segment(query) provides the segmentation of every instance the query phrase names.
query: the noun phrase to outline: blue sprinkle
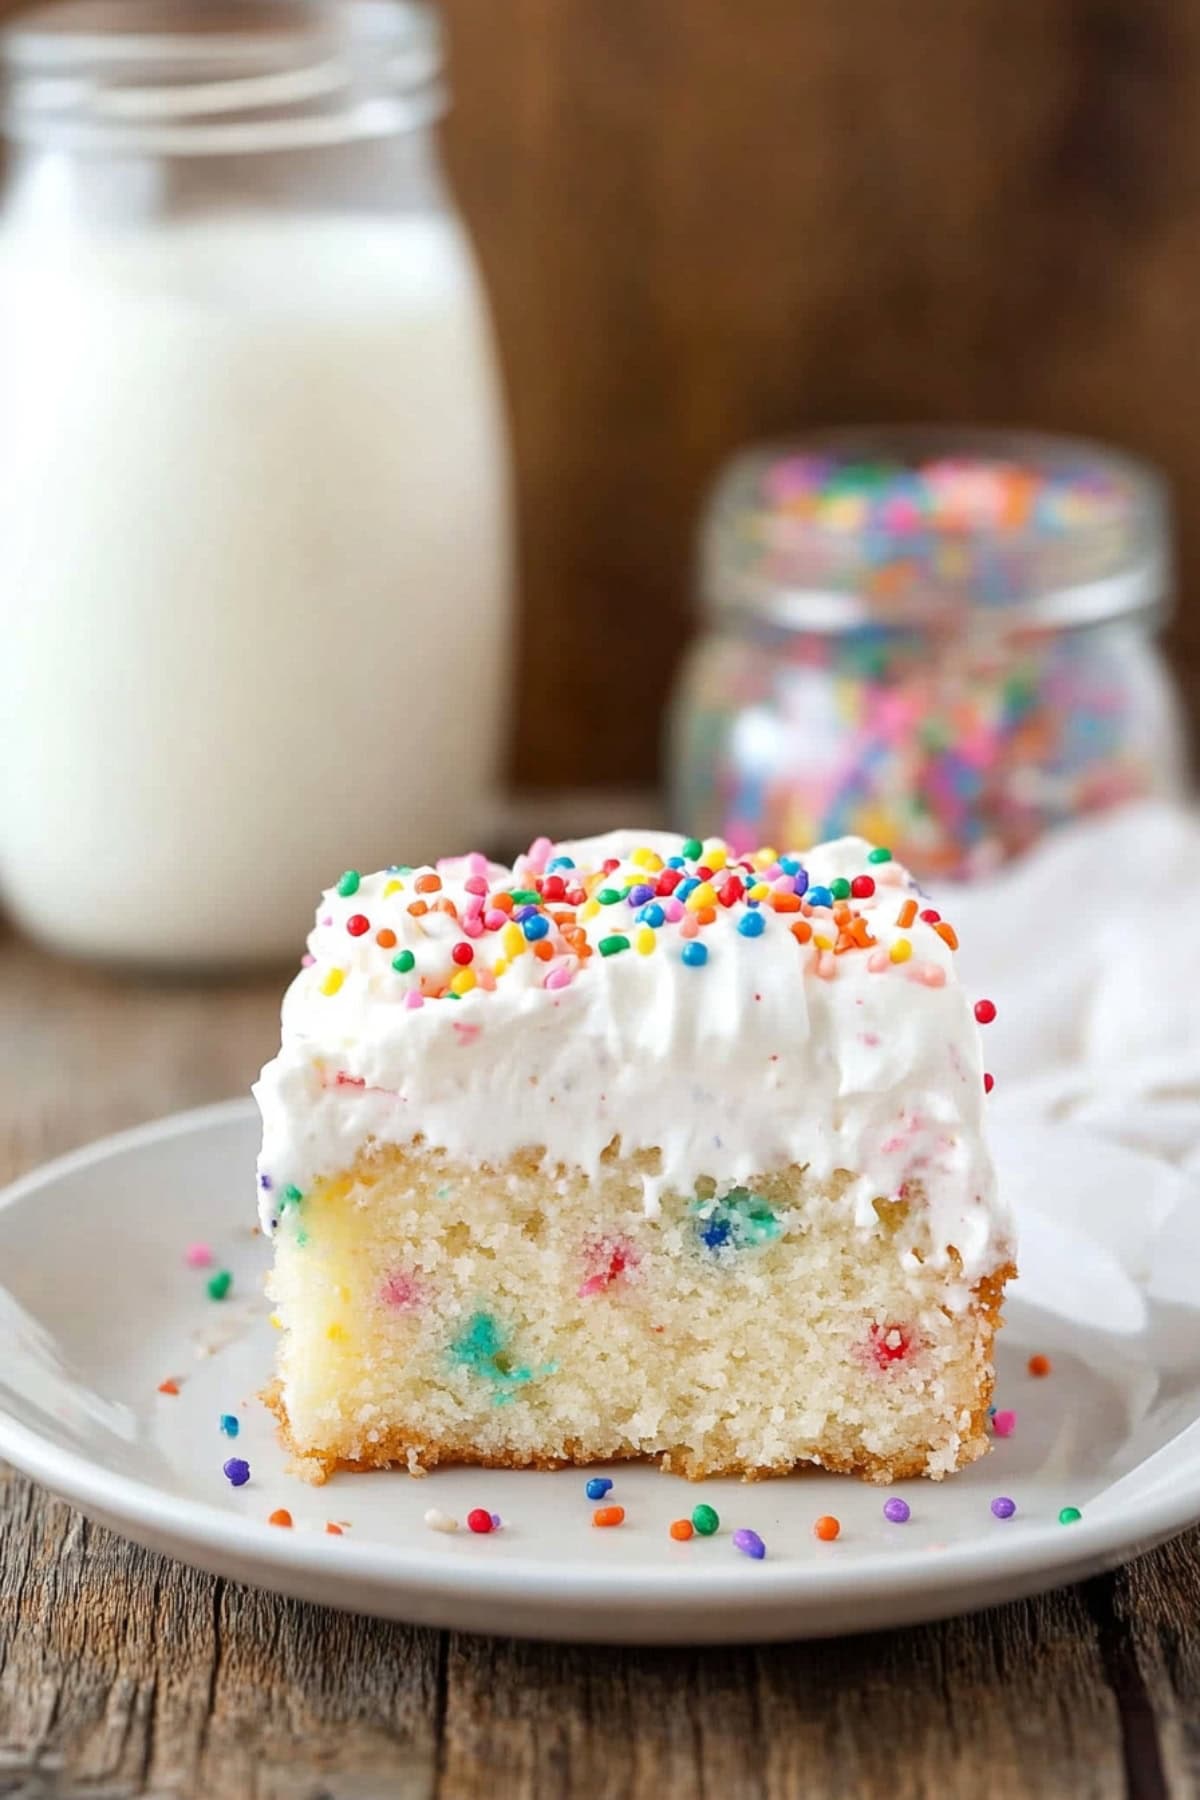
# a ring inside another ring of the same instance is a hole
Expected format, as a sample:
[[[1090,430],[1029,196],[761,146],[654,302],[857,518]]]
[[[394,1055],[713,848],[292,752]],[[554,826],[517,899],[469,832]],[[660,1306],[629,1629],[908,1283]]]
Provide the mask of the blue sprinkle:
[[[681,901],[686,899],[688,895],[700,885],[699,878],[692,876],[680,882],[675,891],[675,897]]]
[[[727,1244],[731,1238],[732,1225],[730,1219],[713,1216],[700,1228],[699,1235],[702,1243],[710,1250],[716,1250]]]
[[[238,1418],[234,1415],[226,1413],[221,1415],[219,1421],[219,1429],[225,1435],[231,1438],[235,1438],[239,1435],[240,1425]]]
[[[637,922],[647,924],[656,929],[663,924],[665,917],[664,909],[656,902],[651,902],[640,909],[636,916]]]
[[[698,967],[704,965],[708,959],[708,948],[697,940],[686,943],[682,952],[682,960],[686,965]]]
[[[797,858],[783,856],[779,859],[780,867],[784,873],[790,876],[796,875],[799,871],[801,866]]]
[[[653,885],[639,884],[629,890],[626,897],[629,904],[636,907],[641,907],[654,898],[656,889]]]
[[[667,866],[676,869],[685,867],[685,859],[681,856],[672,856],[667,859]]]
[[[765,919],[759,911],[746,913],[740,920],[737,927],[739,934],[748,938],[756,938],[762,935],[765,929]]]
[[[232,1486],[239,1487],[246,1484],[250,1478],[250,1466],[246,1461],[240,1458],[232,1458],[223,1463],[223,1472]]]
[[[594,1477],[587,1480],[585,1489],[586,1497],[592,1501],[602,1500],[611,1490],[614,1482],[608,1477]]]
[[[807,889],[807,899],[811,905],[829,907],[833,902],[832,892],[827,888],[822,886],[815,886]]]
[[[547,865],[547,872],[562,869],[573,869],[577,866],[570,856],[558,856],[551,859]]]
[[[536,941],[545,937],[549,931],[549,921],[542,915],[536,914],[522,921],[522,930],[527,941]]]

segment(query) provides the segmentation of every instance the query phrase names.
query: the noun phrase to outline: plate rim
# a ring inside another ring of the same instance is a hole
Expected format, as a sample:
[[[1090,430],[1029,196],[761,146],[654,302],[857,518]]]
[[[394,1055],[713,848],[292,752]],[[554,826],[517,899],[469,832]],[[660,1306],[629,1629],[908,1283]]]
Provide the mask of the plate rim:
[[[1124,1562],[1200,1520],[1200,1415],[1167,1442],[1186,1457],[1165,1486],[1144,1495],[1132,1520],[1126,1508],[1085,1515],[1067,1528],[1057,1522],[1028,1524],[1007,1540],[924,1547],[919,1557],[906,1558],[885,1547],[840,1564],[833,1545],[815,1562],[793,1552],[750,1566],[742,1559],[685,1571],[674,1565],[611,1569],[595,1561],[548,1566],[534,1555],[465,1563],[437,1554],[433,1543],[392,1544],[280,1531],[257,1519],[241,1518],[206,1501],[175,1495],[147,1480],[108,1470],[82,1452],[57,1444],[13,1416],[0,1399],[0,1458],[56,1494],[145,1541],[167,1539],[185,1562],[189,1545],[213,1558],[261,1566],[285,1588],[287,1576],[384,1584],[394,1595],[432,1603],[546,1601],[550,1614],[608,1614],[622,1605],[634,1616],[666,1605],[673,1614],[697,1614],[734,1600],[775,1616],[788,1613],[802,1630],[807,1609],[920,1596],[927,1600],[962,1590],[969,1609],[968,1586],[981,1580],[1011,1584],[1015,1596],[1040,1582],[1055,1586],[1098,1566]],[[42,1163],[0,1190],[0,1214],[55,1184],[120,1156],[176,1138],[250,1124],[256,1111],[252,1099],[241,1096],[171,1114],[108,1135]]]

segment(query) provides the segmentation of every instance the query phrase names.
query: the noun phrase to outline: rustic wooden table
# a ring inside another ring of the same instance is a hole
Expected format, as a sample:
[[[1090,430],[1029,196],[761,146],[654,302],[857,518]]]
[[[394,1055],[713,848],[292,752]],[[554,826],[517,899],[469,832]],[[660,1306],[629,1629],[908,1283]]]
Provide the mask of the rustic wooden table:
[[[554,1647],[414,1630],[328,1612],[215,1580],[131,1547],[0,1467],[0,1797],[106,1800],[146,1795],[268,1800],[382,1800],[388,1796],[544,1796],[548,1800],[837,1797],[1180,1796],[1200,1791],[1200,1532],[1191,1533],[1113,1576],[974,1618],[892,1634],[821,1643],[686,1652]],[[11,939],[0,941],[0,1179],[105,1132],[242,1090],[273,1046],[280,980],[202,987],[157,987],[55,963]]]

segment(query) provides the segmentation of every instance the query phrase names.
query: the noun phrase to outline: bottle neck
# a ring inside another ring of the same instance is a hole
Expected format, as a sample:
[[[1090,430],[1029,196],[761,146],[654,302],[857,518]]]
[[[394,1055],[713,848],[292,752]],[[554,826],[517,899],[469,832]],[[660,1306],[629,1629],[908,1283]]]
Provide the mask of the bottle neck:
[[[113,157],[220,157],[314,151],[422,131],[445,109],[437,15],[411,0],[237,0],[201,15],[176,0],[134,0],[123,8],[101,0],[69,0],[23,19],[3,39],[8,88],[4,124],[14,143],[50,151]]]

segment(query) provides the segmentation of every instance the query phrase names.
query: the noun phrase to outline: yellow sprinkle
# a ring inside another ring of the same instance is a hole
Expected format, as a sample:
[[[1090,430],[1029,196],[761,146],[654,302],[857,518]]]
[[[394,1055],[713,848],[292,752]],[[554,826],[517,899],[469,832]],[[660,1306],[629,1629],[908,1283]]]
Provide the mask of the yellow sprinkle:
[[[826,936],[821,934],[814,934],[812,941],[817,948],[822,951],[828,951],[834,949],[834,942]]]
[[[655,950],[656,938],[653,929],[647,925],[641,925],[634,935],[634,945],[637,952],[643,956],[651,954]]]
[[[333,996],[339,991],[343,984],[345,977],[345,971],[340,968],[331,968],[327,973],[320,984],[320,991],[327,996]]]
[[[492,965],[492,973],[494,977],[498,978],[508,971],[509,965],[508,959],[500,958]]]
[[[714,907],[717,903],[717,895],[711,883],[703,881],[688,894],[685,904],[689,910],[698,911],[706,907]]]
[[[759,870],[766,869],[778,861],[778,853],[774,848],[764,847],[753,854],[750,860],[753,867]]]
[[[755,900],[760,901],[768,898],[771,890],[767,884],[759,882],[752,885],[748,891],[748,897]]]
[[[273,1312],[269,1317],[269,1322],[274,1329],[279,1330],[283,1330],[283,1324],[282,1320],[277,1312]]]
[[[910,940],[902,937],[895,940],[889,948],[889,959],[896,964],[903,963],[910,959],[912,954],[912,946]]]
[[[663,860],[658,854],[648,847],[643,846],[636,849],[631,853],[630,860],[635,866],[654,873],[661,871],[664,866]]]
[[[596,916],[600,911],[600,907],[597,901],[589,898],[579,910],[578,916],[582,920],[590,919]]]
[[[527,944],[524,935],[518,925],[510,920],[501,930],[501,944],[510,962],[527,950]]]
[[[393,878],[386,883],[382,893],[384,898],[389,897],[395,893],[403,890],[405,884],[400,879]]]
[[[328,1340],[334,1342],[346,1341],[346,1332],[344,1326],[339,1322],[333,1322],[327,1329],[326,1335]]]
[[[715,872],[725,869],[728,859],[728,851],[721,843],[705,847],[703,855],[703,863]]]
[[[458,971],[449,982],[450,991],[460,996],[465,995],[477,986],[477,977],[473,969],[466,967]]]

